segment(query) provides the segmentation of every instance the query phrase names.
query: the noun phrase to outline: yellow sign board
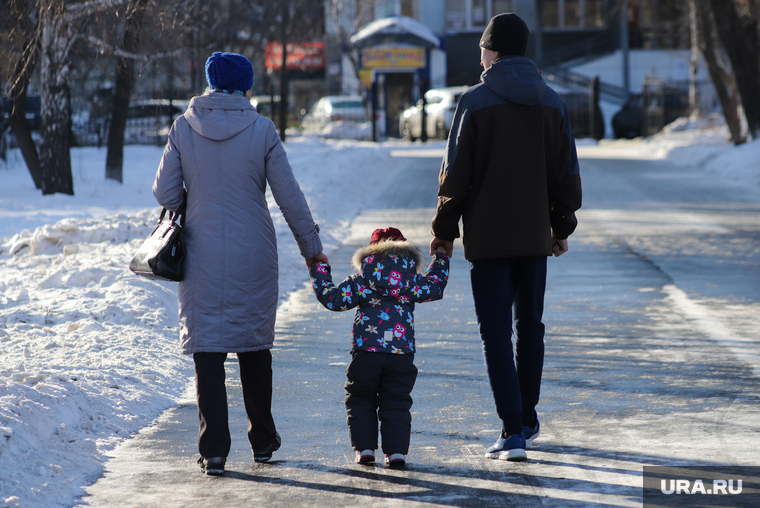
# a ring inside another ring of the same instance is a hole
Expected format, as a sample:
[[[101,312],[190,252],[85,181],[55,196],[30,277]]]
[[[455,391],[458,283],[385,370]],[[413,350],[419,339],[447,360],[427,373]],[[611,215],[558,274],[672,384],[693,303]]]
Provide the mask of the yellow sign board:
[[[372,69],[365,69],[367,68],[359,70],[359,76],[362,83],[364,87],[368,89],[372,87],[373,75]]]
[[[421,68],[426,66],[426,56],[424,48],[369,48],[363,51],[362,63],[364,68]]]

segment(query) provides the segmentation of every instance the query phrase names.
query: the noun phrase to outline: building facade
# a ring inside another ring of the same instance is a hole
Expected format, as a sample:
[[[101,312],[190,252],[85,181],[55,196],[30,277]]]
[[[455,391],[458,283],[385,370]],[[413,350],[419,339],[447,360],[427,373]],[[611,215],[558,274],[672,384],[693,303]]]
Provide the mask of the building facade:
[[[393,126],[399,110],[416,102],[424,89],[446,86],[474,85],[478,83],[482,70],[480,66],[479,39],[492,16],[506,12],[514,12],[524,19],[531,33],[527,55],[545,70],[588,61],[623,48],[672,49],[689,48],[688,3],[684,0],[325,0],[327,69],[325,87],[330,94],[366,92],[373,82],[381,85],[381,95],[378,99],[384,112],[389,135],[397,135]],[[407,19],[423,26],[438,38],[438,43],[431,46],[421,39],[416,42],[402,26],[397,29],[398,38],[356,39],[356,35],[372,24],[387,18]],[[416,63],[413,72],[408,68],[393,68],[392,62],[386,61],[386,68],[373,65],[377,52],[388,54],[413,50],[425,55]],[[622,41],[627,32],[628,40]]]

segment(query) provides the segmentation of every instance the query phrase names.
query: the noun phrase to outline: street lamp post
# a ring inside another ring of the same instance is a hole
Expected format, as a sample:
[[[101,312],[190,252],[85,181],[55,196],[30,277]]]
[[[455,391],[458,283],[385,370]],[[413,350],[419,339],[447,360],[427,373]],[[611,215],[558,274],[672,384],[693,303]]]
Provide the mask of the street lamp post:
[[[629,50],[628,10],[628,0],[621,0],[620,26],[621,36],[622,68],[622,85],[628,95],[630,93],[630,73]]]

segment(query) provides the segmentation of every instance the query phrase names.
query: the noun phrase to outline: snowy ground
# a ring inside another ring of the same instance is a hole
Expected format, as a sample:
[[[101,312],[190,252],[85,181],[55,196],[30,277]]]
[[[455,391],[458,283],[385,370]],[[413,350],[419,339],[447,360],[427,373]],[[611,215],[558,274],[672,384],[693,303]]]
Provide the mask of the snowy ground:
[[[103,181],[105,150],[86,148],[71,151],[77,196],[42,196],[35,190],[18,151],[11,151],[8,163],[0,165],[0,317],[0,506],[50,507],[69,506],[100,473],[107,453],[192,392],[192,362],[178,352],[176,284],[148,281],[132,275],[126,268],[133,252],[153,227],[158,212],[150,190],[162,148],[130,145],[125,152],[125,184]],[[377,145],[359,141],[324,141],[311,138],[291,138],[285,146],[295,173],[322,228],[327,253],[345,237],[350,222],[366,204],[356,187],[381,188],[404,168],[391,155],[421,146],[390,142]],[[726,127],[680,123],[652,140],[603,141],[605,157],[668,159],[696,178],[708,174],[760,192],[760,142],[736,148],[726,142]],[[269,196],[279,240],[281,301],[308,277],[288,228]],[[579,155],[592,155],[587,143],[579,143]],[[443,150],[442,142],[428,145]]]

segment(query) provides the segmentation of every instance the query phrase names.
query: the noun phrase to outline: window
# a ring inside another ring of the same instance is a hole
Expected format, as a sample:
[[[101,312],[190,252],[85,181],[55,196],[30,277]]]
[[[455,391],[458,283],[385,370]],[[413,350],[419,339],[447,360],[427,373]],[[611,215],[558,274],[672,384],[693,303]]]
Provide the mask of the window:
[[[513,6],[513,0],[445,0],[445,27],[449,30],[466,30],[481,31],[486,27],[490,20],[494,15],[506,12],[512,12]]]
[[[417,0],[373,0],[375,19],[380,19],[393,16],[405,16],[415,18],[416,16],[416,8]],[[363,0],[358,0],[356,1],[360,2]],[[346,0],[343,2],[347,4]]]
[[[374,0],[357,0],[355,8],[356,10],[356,26],[361,27],[369,23],[374,20],[375,10]]]
[[[387,0],[375,1],[375,19],[380,19],[393,16],[397,16],[399,12],[398,6],[396,2]]]
[[[585,0],[585,27],[590,28],[603,28],[604,26],[603,11],[602,0]]]
[[[485,27],[490,19],[491,18],[487,18],[487,11],[486,0],[472,0],[471,14],[472,14],[472,27]]]
[[[565,0],[564,4],[564,25],[567,27],[579,27],[580,25],[581,12],[580,11],[580,0]]]
[[[541,5],[541,17],[543,28],[548,30],[557,29],[569,29],[600,28],[604,28],[603,9],[603,0],[542,0]]]
[[[401,0],[401,15],[409,17],[415,17],[414,9],[413,0]]]
[[[467,24],[466,19],[466,9],[465,0],[445,0],[445,22],[446,28],[453,29],[465,29]]]
[[[503,13],[513,12],[512,0],[493,0],[492,5],[492,16]]]
[[[555,28],[560,26],[559,20],[560,18],[560,13],[559,9],[560,5],[560,0],[544,0],[541,6],[542,28]]]

